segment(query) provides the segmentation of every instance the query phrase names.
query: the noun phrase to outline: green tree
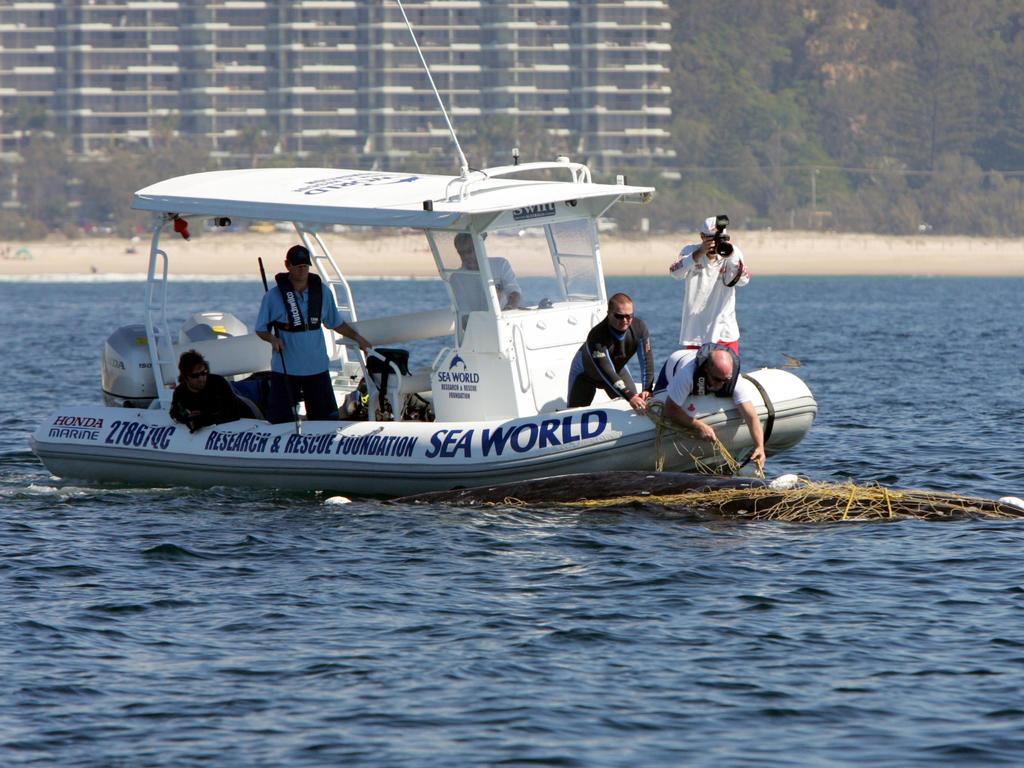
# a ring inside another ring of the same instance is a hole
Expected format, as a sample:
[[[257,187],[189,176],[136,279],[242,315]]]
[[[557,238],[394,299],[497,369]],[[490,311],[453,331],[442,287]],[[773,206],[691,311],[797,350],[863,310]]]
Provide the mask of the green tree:
[[[210,167],[210,146],[193,138],[176,135],[169,127],[154,136],[152,149],[135,146],[112,147],[103,157],[80,162],[77,170],[81,189],[81,217],[95,222],[114,221],[120,234],[128,235],[141,226],[146,226],[150,216],[130,210],[133,192],[164,179],[205,170]]]
[[[910,54],[916,49],[914,18],[899,10],[882,7],[873,0],[850,0],[843,3],[820,3],[809,15],[814,22],[801,46],[802,77],[813,100],[814,133],[819,136],[826,152],[837,164],[851,166],[869,165],[879,157],[898,156],[902,153],[903,119],[906,110],[907,94],[915,89],[918,79]]]
[[[70,213],[70,200],[69,187],[73,174],[67,144],[63,139],[35,131],[21,150],[23,162],[18,169],[18,197],[23,215],[43,222],[51,229],[58,229],[67,223]]]
[[[49,122],[49,112],[44,105],[34,100],[24,99],[19,99],[5,116],[5,121],[13,132],[17,133],[19,137],[17,145],[19,150],[23,149],[28,139],[33,133],[45,130]]]
[[[1020,62],[1024,61],[1024,8],[1018,0],[1004,0],[997,23],[999,47],[999,56],[986,74],[985,99],[980,109],[983,124],[988,130],[984,140],[976,145],[976,156],[982,167],[993,169],[1024,169],[1024,79],[1020,75]]]
[[[949,153],[970,153],[986,132],[979,117],[984,114],[984,73],[993,66],[993,59],[1000,47],[997,31],[998,5],[994,0],[973,0],[969,3],[952,0],[932,0],[926,3],[906,2],[907,10],[915,13],[918,44],[915,59],[917,74],[915,91],[902,94],[902,120],[895,124],[904,138],[903,149],[907,158],[917,168],[935,169],[938,156]]]

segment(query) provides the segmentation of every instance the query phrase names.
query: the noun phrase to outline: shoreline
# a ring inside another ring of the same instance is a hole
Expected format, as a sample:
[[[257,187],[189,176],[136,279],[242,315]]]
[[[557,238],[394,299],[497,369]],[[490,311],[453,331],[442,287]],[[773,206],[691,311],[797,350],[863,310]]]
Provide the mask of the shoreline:
[[[753,275],[834,276],[939,276],[1024,277],[1024,238],[984,238],[932,236],[893,237],[868,234],[843,234],[736,230],[732,239],[742,250]],[[45,240],[25,243],[0,240],[0,277],[54,275],[93,276],[97,279],[145,275],[148,267],[149,238],[131,242],[123,238],[103,237],[68,240],[58,235]],[[258,277],[257,257],[261,256],[268,274],[282,267],[284,251],[298,240],[294,233],[206,233],[185,242],[170,234],[161,238],[161,247],[168,253],[171,275]],[[423,234],[347,234],[325,235],[324,240],[347,277],[436,277],[433,260]],[[606,276],[663,276],[683,245],[696,241],[691,233],[629,237],[605,234],[600,243]]]

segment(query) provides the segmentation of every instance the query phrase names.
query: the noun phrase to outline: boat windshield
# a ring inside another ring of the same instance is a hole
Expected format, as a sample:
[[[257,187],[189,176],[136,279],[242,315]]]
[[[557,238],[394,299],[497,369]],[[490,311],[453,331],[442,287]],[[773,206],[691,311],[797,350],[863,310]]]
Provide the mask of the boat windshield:
[[[494,230],[484,234],[483,244],[501,311],[547,308],[563,302],[596,300],[600,296],[594,252],[593,225],[588,221],[575,221],[557,224]],[[488,310],[488,300],[475,249],[467,232],[454,235],[439,235],[436,241],[443,268],[443,276],[449,284],[460,315],[465,317],[472,312]]]

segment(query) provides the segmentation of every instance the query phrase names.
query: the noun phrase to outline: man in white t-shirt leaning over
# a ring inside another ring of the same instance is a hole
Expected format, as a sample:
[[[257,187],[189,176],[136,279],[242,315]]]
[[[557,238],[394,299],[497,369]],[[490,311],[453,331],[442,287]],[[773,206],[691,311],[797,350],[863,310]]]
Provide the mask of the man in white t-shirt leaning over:
[[[753,403],[758,393],[754,385],[739,376],[739,360],[731,348],[713,343],[704,345],[698,352],[696,357],[680,366],[670,380],[662,414],[667,418],[683,426],[694,429],[703,439],[716,440],[714,428],[692,415],[697,410],[693,403],[686,404],[687,398],[692,394],[714,394],[719,397],[731,397],[747,425],[754,444],[754,450],[750,457],[761,469],[766,459],[763,429]]]

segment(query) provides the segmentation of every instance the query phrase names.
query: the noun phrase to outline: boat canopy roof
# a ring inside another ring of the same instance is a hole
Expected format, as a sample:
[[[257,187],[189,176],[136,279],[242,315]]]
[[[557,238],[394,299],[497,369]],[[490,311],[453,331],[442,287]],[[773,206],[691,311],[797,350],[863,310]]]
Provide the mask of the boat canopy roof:
[[[466,229],[477,216],[567,201],[589,201],[580,215],[598,215],[621,198],[647,199],[654,188],[591,183],[588,174],[572,173],[572,181],[534,180],[508,177],[512,173],[530,170],[528,165],[471,172],[467,178],[437,175],[319,168],[277,168],[215,171],[187,175],[161,181],[134,193],[132,208],[162,214],[235,217],[242,219],[297,222],[309,225],[341,225],[435,229]],[[546,167],[584,168],[574,163],[546,163]]]

